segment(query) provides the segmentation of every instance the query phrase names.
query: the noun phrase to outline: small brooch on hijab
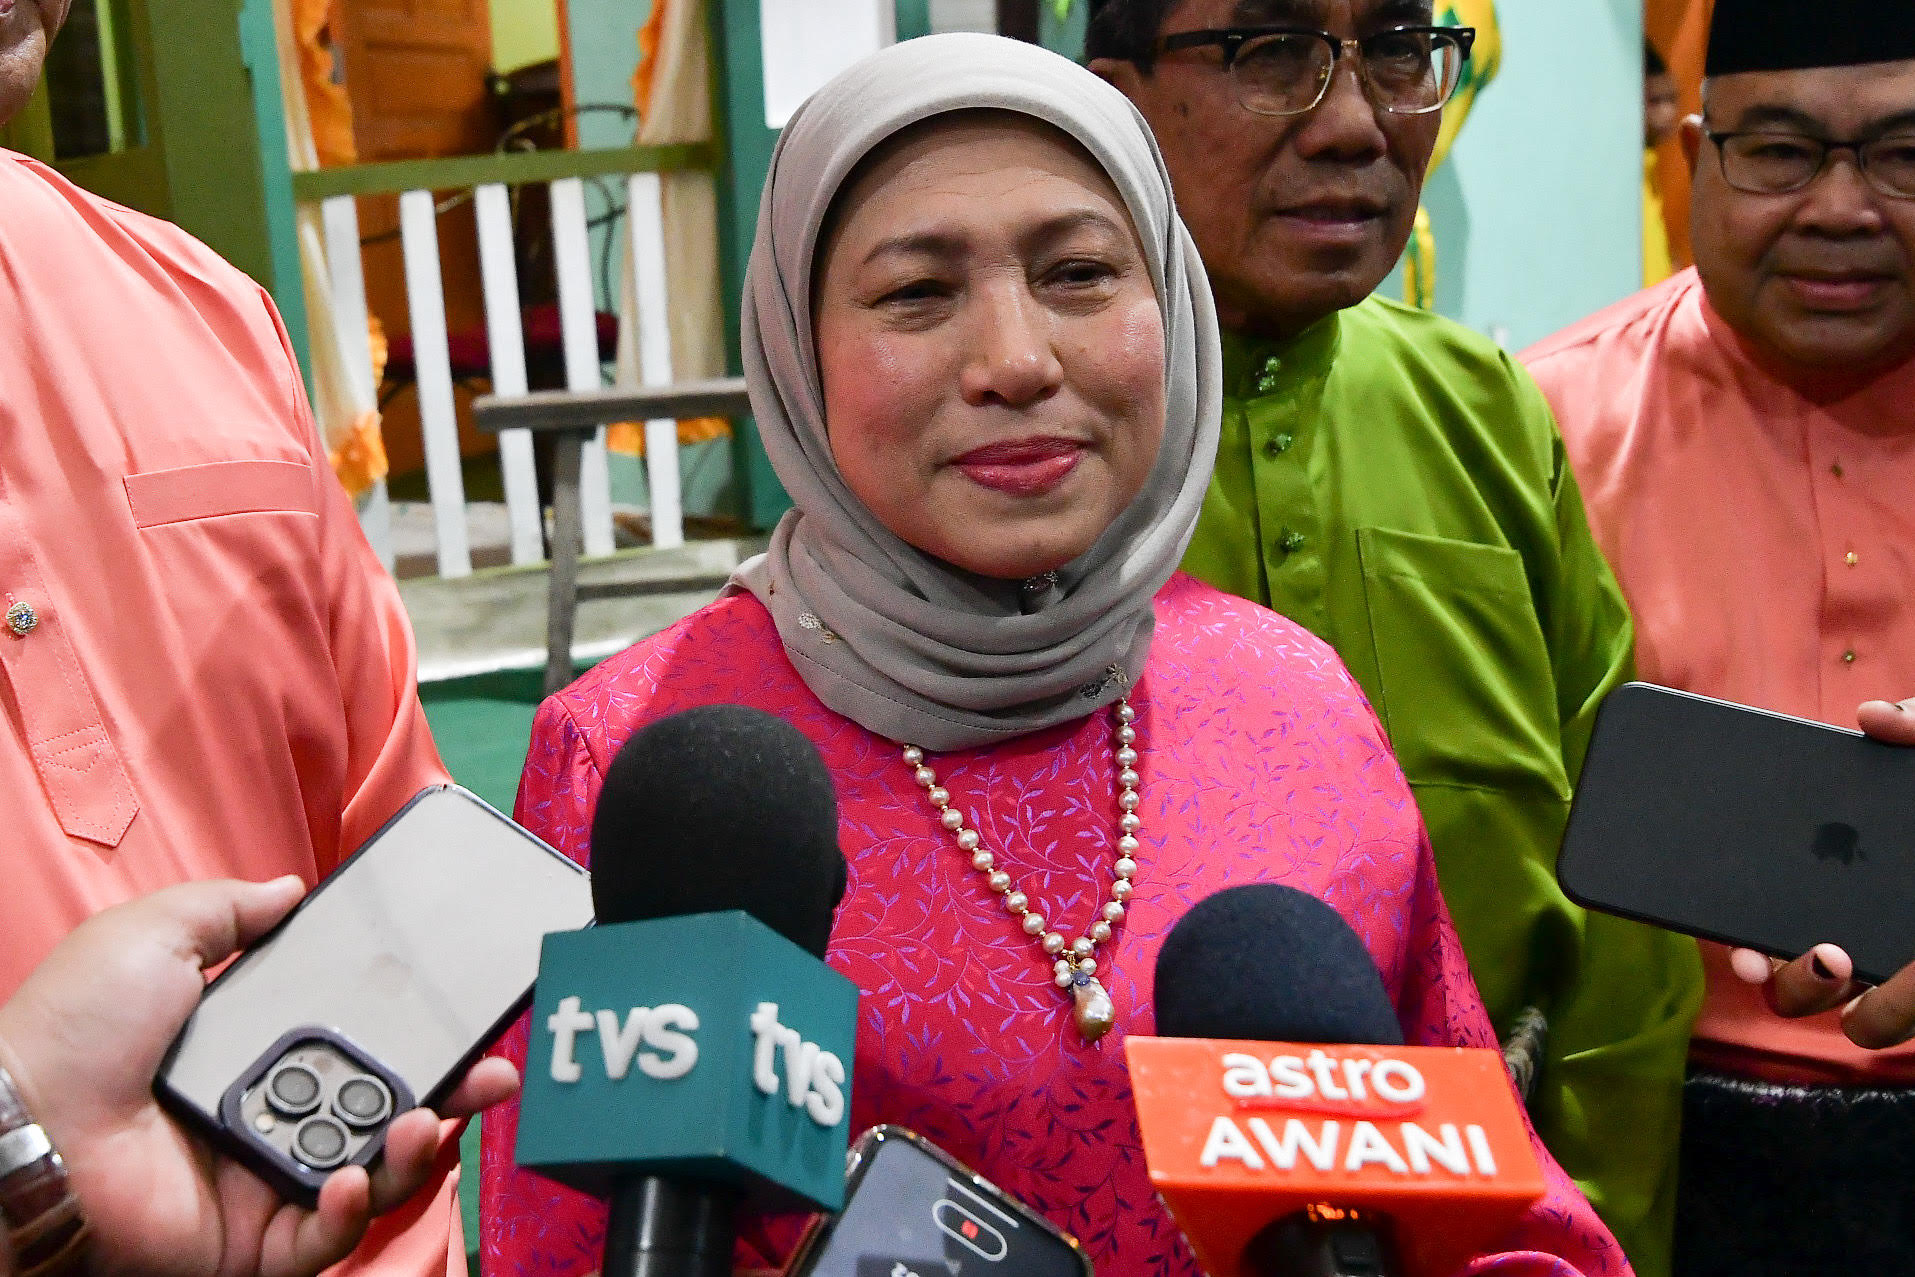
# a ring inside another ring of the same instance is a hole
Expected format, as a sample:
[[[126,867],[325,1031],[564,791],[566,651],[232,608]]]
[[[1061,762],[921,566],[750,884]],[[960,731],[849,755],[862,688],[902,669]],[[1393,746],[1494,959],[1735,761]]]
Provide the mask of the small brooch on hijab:
[[[1103,696],[1111,686],[1127,687],[1129,680],[1121,668],[1113,664],[1102,676],[1079,689],[1079,695],[1085,700],[1096,700]]]
[[[836,643],[840,637],[833,631],[824,625],[820,619],[813,614],[807,612],[799,615],[797,622],[801,628],[817,632],[825,643]]]
[[[1054,570],[1048,570],[1023,579],[1020,583],[1019,609],[1025,614],[1030,615],[1048,609],[1061,599],[1061,587],[1058,573]]]

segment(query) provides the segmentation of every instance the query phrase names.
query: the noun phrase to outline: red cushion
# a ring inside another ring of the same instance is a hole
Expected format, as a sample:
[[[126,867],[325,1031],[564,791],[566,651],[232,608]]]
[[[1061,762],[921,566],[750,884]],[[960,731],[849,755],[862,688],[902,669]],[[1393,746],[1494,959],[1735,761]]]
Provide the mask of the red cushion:
[[[544,303],[523,309],[522,324],[527,361],[538,363],[542,357],[555,361],[563,360],[562,324],[556,303]],[[448,334],[448,350],[454,380],[482,379],[490,375],[489,334],[484,324]],[[401,334],[389,339],[386,380],[407,383],[417,378],[411,334]],[[595,315],[599,360],[608,362],[616,353],[619,320],[613,315],[599,311]]]

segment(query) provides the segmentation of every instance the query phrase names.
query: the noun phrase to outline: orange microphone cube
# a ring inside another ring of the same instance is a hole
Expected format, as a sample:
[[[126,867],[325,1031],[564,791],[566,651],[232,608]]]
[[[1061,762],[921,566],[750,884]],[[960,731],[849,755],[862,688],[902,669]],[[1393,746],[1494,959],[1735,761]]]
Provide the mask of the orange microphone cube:
[[[1257,1277],[1244,1265],[1244,1250],[1269,1224],[1307,1210],[1335,1220],[1343,1210],[1388,1217],[1397,1252],[1407,1277],[1449,1277],[1469,1259],[1495,1246],[1546,1190],[1519,1104],[1499,1052],[1482,1049],[1218,1041],[1205,1039],[1130,1037],[1125,1048],[1151,1178],[1211,1277]]]

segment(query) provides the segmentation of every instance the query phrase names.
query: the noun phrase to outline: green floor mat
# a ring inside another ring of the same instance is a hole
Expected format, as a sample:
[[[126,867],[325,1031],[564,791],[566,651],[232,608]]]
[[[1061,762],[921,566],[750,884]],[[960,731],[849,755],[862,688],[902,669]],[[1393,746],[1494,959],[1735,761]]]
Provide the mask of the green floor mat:
[[[543,670],[512,670],[422,685],[420,694],[441,755],[456,781],[502,811],[511,813],[542,686]]]

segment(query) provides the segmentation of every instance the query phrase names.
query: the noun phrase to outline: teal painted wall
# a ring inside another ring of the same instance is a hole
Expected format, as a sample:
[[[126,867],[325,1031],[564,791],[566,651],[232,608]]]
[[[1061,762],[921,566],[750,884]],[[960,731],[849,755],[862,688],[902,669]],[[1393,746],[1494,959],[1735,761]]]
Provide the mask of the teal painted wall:
[[[578,107],[577,136],[580,149],[616,148],[631,145],[636,131],[636,119],[613,110],[586,110],[590,107],[631,107],[634,103],[632,80],[639,58],[637,36],[650,16],[651,0],[568,0],[573,86]],[[626,200],[622,181],[590,180],[584,184],[597,308],[610,313],[617,310],[616,273],[624,249],[618,238],[626,234],[626,223],[617,214]]]
[[[929,34],[931,29],[928,0],[896,0],[896,33],[900,41],[919,37]]]
[[[758,0],[712,0],[708,15],[711,26],[723,157],[719,178],[721,258],[724,270],[723,293],[731,370],[739,373],[739,307],[744,273],[754,236],[760,195],[777,137],[764,123],[763,70]],[[745,421],[733,452],[733,480],[739,508],[752,526],[769,529],[790,504],[765,455],[753,422]]]
[[[1504,51],[1500,74],[1479,99],[1448,163],[1430,177],[1425,200],[1438,242],[1437,310],[1519,350],[1637,290],[1641,279],[1641,0],[1498,0]],[[1392,277],[1384,291],[1401,298],[1401,278]]]
[[[633,105],[632,79],[639,57],[637,35],[650,17],[651,0],[568,0],[570,50],[576,102],[582,107],[594,104]],[[632,120],[609,113],[588,112],[578,117],[579,145],[585,149],[630,145],[634,130]]]
[[[1088,0],[1070,0],[1066,17],[1059,20],[1053,0],[1040,0],[1040,40],[1048,47],[1076,59],[1081,59],[1088,17]]]

